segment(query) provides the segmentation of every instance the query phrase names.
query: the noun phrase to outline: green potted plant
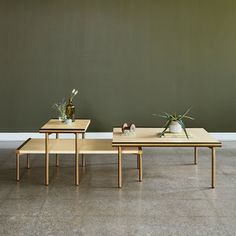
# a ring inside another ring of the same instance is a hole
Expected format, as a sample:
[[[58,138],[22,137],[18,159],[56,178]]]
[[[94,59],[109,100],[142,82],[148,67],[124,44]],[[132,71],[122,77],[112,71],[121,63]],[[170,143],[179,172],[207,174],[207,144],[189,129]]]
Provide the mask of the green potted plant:
[[[59,120],[64,122],[67,118],[66,113],[66,103],[64,99],[62,101],[57,103],[53,104],[53,108],[58,112],[58,118]]]
[[[166,112],[164,114],[160,115],[161,117],[166,119],[167,120],[164,126],[164,129],[160,135],[161,137],[164,136],[164,135],[168,128],[171,133],[180,133],[183,129],[187,138],[189,138],[189,136],[186,129],[185,125],[183,121],[185,119],[189,119],[194,120],[194,118],[186,115],[190,112],[190,107],[183,115],[179,115],[175,113],[174,114],[170,114]]]

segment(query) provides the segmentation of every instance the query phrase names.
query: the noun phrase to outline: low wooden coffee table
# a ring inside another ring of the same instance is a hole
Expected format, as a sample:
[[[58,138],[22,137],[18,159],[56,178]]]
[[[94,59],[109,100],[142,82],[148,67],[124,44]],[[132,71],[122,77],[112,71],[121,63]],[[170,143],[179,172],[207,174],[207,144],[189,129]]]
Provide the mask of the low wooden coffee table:
[[[47,186],[49,183],[49,153],[48,149],[49,143],[48,145],[49,139],[49,135],[53,133],[56,133],[56,137],[58,138],[58,134],[61,133],[73,133],[75,136],[75,185],[79,185],[79,168],[78,141],[78,135],[80,132],[83,136],[86,131],[90,123],[90,120],[84,119],[77,119],[71,124],[66,124],[56,119],[51,119],[44,125],[40,128],[39,132],[41,133],[45,133],[45,185]]]
[[[188,140],[184,133],[176,134],[167,133],[163,138],[158,135],[164,130],[161,128],[136,128],[135,134],[127,135],[123,134],[120,128],[113,128],[113,136],[112,145],[118,148],[118,187],[121,188],[122,186],[122,148],[125,147],[140,147],[138,148],[145,147],[194,147],[194,163],[197,164],[198,147],[207,147],[211,149],[212,162],[211,175],[211,187],[214,188],[215,186],[215,164],[216,166],[215,159],[216,155],[215,153],[216,147],[222,147],[221,142],[213,138],[205,129],[201,128],[191,128],[187,129],[189,136]],[[141,161],[140,165],[142,165]],[[142,166],[140,167],[142,170]]]

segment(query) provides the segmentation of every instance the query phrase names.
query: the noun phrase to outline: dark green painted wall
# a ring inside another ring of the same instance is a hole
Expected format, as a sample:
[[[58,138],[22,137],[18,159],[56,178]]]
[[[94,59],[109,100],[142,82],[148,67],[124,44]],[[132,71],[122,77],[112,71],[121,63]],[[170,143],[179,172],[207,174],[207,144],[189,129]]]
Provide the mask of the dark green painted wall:
[[[79,88],[79,95],[75,99],[78,117],[92,118],[91,131],[111,131],[112,127],[119,125],[126,121],[133,121],[139,126],[158,126],[162,124],[161,119],[152,117],[153,112],[158,114],[162,111],[173,111],[182,112],[191,106],[193,116],[197,119],[187,125],[194,127],[204,127],[210,131],[235,131],[236,99],[236,0],[230,0],[93,0],[75,0],[71,1],[61,0],[0,0],[0,126],[0,132],[31,131],[37,131],[40,126],[51,117],[56,115],[51,108],[52,104],[70,93],[72,88]]]

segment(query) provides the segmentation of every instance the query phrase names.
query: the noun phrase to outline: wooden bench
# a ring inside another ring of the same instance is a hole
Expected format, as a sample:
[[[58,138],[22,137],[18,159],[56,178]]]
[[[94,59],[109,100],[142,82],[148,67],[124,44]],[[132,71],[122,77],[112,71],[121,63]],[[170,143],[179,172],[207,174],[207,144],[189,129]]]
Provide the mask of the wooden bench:
[[[112,139],[79,139],[78,142],[79,151],[78,149],[79,154],[83,155],[90,154],[118,154],[118,150],[116,147],[112,147]],[[16,149],[16,180],[19,181],[20,179],[20,156],[27,155],[27,168],[30,169],[30,154],[45,154],[45,139],[32,139],[30,138],[24,142],[20,147]],[[50,139],[49,144],[49,154],[75,154],[75,143],[73,139]],[[132,154],[137,155],[137,167],[139,170],[139,181],[142,182],[142,149],[135,147],[124,147],[122,150],[122,154]],[[59,161],[57,158],[56,162],[56,166],[59,166]]]

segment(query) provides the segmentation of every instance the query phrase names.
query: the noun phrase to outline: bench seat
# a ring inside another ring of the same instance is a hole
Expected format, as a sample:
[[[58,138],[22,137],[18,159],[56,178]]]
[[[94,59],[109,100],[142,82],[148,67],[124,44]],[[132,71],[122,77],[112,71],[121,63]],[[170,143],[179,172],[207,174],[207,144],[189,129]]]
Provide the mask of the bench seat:
[[[84,155],[89,154],[118,154],[118,147],[112,147],[112,139],[78,139],[78,154]],[[26,154],[27,156],[27,168],[30,169],[30,154],[45,154],[45,139],[32,139],[30,138],[24,142],[20,147],[16,149],[16,180],[19,181],[20,179],[20,156]],[[50,139],[48,144],[48,148],[49,154],[56,154],[56,166],[59,166],[58,154],[75,154],[75,139]],[[142,181],[142,149],[135,147],[123,147],[122,150],[122,154],[133,154],[137,155],[137,167],[139,170],[139,181]]]
[[[78,150],[79,154],[118,154],[118,148],[116,147],[112,147],[112,140],[110,139],[79,139],[78,142]],[[75,154],[75,141],[72,139],[50,139],[49,142],[49,154]],[[45,140],[43,139],[31,139],[31,138],[24,142],[18,149],[17,147],[16,153],[21,155],[24,154],[45,154]],[[122,149],[122,153],[125,154],[139,154],[140,150],[136,147],[126,147]]]

